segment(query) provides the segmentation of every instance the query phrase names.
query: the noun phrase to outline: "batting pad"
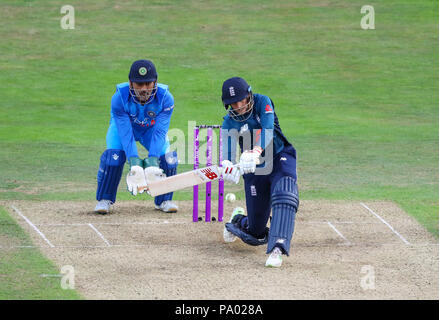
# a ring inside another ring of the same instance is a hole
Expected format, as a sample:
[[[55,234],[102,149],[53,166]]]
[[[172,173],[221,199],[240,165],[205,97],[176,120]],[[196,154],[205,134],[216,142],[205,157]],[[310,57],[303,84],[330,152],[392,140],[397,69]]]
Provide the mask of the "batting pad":
[[[280,179],[275,186],[272,197],[272,219],[269,233],[267,249],[267,253],[270,253],[274,248],[276,246],[280,248],[284,254],[289,255],[290,243],[294,231],[296,211],[297,211],[299,204],[298,188],[295,180],[291,177],[287,176]]]
[[[97,176],[97,185],[96,199],[99,201],[104,199],[109,200],[114,203],[116,199],[117,189],[120,182],[123,169],[126,160],[126,156],[124,150],[112,149],[106,149],[101,156],[99,170]]]

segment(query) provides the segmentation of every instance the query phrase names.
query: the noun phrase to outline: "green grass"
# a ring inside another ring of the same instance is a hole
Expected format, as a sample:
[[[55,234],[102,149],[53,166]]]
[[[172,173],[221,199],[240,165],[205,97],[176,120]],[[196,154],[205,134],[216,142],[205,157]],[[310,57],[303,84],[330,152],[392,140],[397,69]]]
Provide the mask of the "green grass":
[[[0,239],[2,239],[2,245],[0,257],[0,300],[53,300],[76,299],[83,299],[76,291],[68,289],[62,289],[59,277],[45,277],[41,275],[59,275],[60,273],[51,261],[44,257],[38,249],[28,246],[33,246],[31,239],[9,215],[3,207],[0,207]]]
[[[362,1],[335,0],[321,1],[277,1],[264,3],[251,1],[102,1],[92,4],[85,1],[71,1],[76,13],[76,30],[61,30],[60,25],[62,1],[7,1],[0,3],[0,94],[3,98],[0,104],[0,199],[69,200],[94,199],[98,158],[105,148],[105,135],[109,121],[110,101],[116,84],[125,81],[132,61],[141,58],[151,58],[157,66],[160,82],[168,84],[177,103],[170,127],[187,132],[188,120],[206,124],[219,124],[224,113],[220,101],[221,85],[226,78],[237,75],[245,77],[256,92],[268,95],[274,100],[282,128],[298,151],[299,184],[302,199],[391,200],[397,203],[435,235],[439,237],[439,139],[439,58],[439,1],[374,1],[376,30],[364,31],[360,27]],[[123,178],[118,199],[137,199],[124,192],[125,183]],[[176,199],[191,199],[190,191],[176,192]],[[179,155],[186,162],[191,154]],[[180,170],[190,169],[190,165],[183,165]]]

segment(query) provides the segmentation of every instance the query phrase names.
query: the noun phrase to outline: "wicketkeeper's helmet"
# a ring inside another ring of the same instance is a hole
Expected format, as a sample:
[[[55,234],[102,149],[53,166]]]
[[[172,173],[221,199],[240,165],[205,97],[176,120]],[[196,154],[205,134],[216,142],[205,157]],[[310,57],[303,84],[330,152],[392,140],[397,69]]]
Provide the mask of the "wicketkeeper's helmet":
[[[142,83],[150,82],[154,82],[154,87],[150,90],[146,90],[146,94],[150,96],[146,102],[141,102],[140,95],[140,90],[133,89],[130,85],[130,93],[133,98],[137,103],[146,104],[151,102],[154,98],[157,91],[157,80],[158,76],[154,65],[152,61],[146,60],[136,60],[131,66],[129,74],[129,79],[131,82]]]

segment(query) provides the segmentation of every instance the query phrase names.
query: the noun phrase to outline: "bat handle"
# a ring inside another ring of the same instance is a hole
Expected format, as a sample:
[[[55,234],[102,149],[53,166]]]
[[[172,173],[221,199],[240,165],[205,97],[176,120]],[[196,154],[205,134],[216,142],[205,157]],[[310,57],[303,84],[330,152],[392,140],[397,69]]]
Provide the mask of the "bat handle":
[[[233,164],[233,168],[237,168],[239,171],[240,169],[239,163],[238,163],[234,165]],[[221,177],[223,174],[223,169],[224,171],[223,167],[219,167],[218,169],[219,169]],[[260,158],[257,158],[256,161],[256,165],[258,165],[262,162],[260,162]]]

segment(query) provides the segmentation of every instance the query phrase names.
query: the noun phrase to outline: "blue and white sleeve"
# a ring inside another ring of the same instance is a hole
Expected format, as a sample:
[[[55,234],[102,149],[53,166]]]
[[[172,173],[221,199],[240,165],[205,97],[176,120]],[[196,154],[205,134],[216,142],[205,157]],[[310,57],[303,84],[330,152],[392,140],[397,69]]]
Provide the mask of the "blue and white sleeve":
[[[260,123],[262,128],[258,130],[255,135],[255,138],[253,147],[259,147],[263,150],[272,142],[274,135],[274,108],[271,101],[268,97],[264,96],[262,100],[259,105],[260,109],[259,111],[260,117]]]
[[[128,113],[124,109],[121,97],[118,91],[112,96],[111,104],[111,108],[117,128],[119,137],[125,153],[127,159],[134,157],[138,157],[138,152],[134,137],[132,126],[130,120]]]
[[[162,103],[163,108],[161,112],[157,116],[155,120],[155,124],[152,129],[153,130],[148,156],[151,157],[160,157],[162,152],[163,146],[166,142],[166,137],[169,129],[171,118],[174,108],[174,98],[168,91],[164,98],[163,105]]]

